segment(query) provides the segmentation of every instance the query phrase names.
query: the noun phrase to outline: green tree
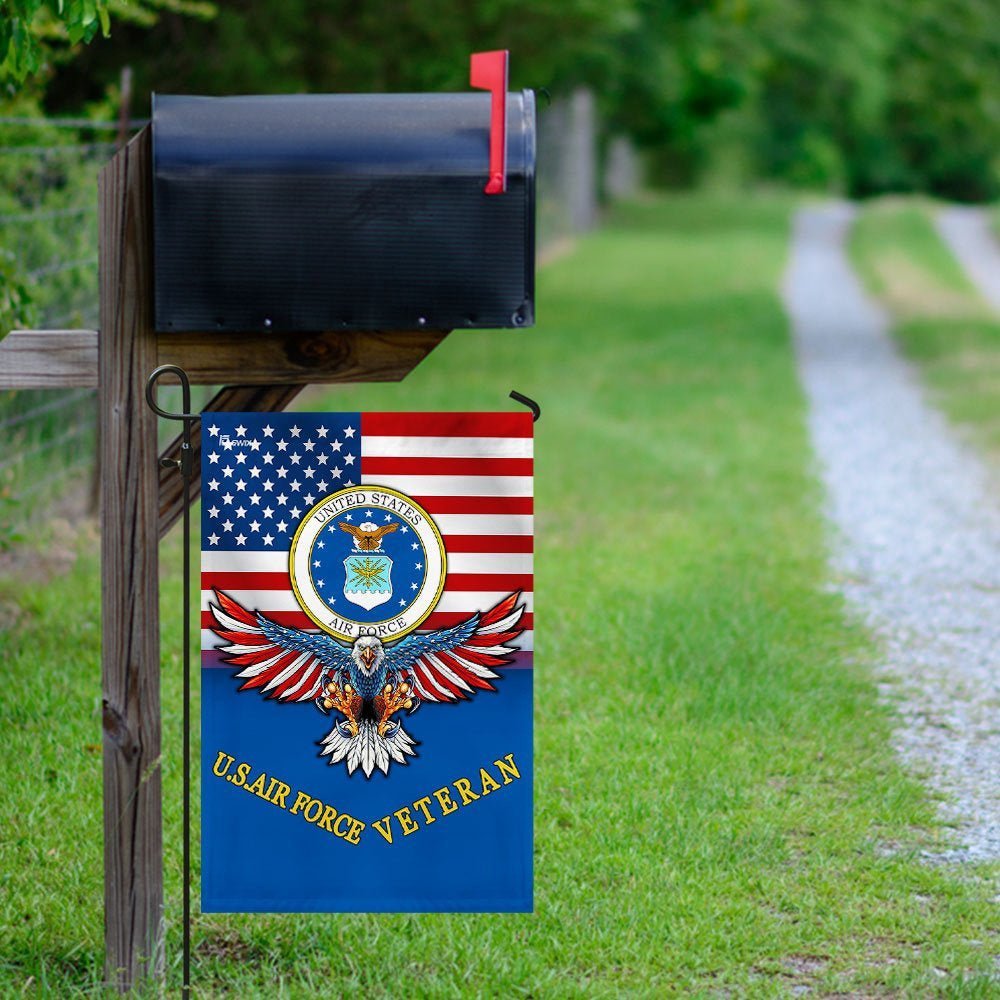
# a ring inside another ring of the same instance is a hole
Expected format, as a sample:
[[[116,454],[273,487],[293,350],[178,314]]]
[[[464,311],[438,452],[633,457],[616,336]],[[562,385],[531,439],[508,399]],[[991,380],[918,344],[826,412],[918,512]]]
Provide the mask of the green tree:
[[[80,44],[90,42],[100,33],[105,38],[110,35],[112,19],[147,27],[155,23],[162,12],[201,17],[212,17],[215,9],[212,4],[198,0],[0,0],[0,82],[6,82],[8,86],[20,84],[44,68],[52,61],[63,61],[77,51]]]
[[[1,0],[0,7],[0,80],[20,82],[42,66],[46,53],[55,47],[90,41],[101,29],[106,36],[110,30],[109,0]]]

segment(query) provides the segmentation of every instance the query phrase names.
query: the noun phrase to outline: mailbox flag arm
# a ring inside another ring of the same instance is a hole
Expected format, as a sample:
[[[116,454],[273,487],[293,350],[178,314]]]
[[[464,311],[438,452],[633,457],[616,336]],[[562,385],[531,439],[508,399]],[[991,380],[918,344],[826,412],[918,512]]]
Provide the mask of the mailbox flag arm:
[[[509,53],[506,49],[472,54],[470,60],[470,84],[472,88],[490,90],[491,96],[490,146],[489,151],[489,179],[484,190],[487,195],[503,194],[506,190],[506,141],[507,137],[506,118],[506,101],[508,86]]]

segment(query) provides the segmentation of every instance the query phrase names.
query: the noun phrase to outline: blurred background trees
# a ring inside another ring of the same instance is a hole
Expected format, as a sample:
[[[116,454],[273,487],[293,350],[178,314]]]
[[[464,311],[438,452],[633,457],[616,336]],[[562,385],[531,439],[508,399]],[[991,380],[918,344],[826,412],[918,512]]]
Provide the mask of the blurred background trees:
[[[113,98],[121,66],[132,65],[136,76],[136,112],[143,115],[150,91],[205,93],[465,89],[468,52],[498,46],[512,49],[513,86],[545,87],[556,95],[583,83],[593,88],[607,133],[629,135],[647,152],[651,179],[664,184],[770,181],[864,196],[885,191],[921,191],[964,200],[990,199],[1000,194],[997,150],[1000,145],[1000,18],[990,0],[406,0],[255,0],[254,4],[222,0],[2,0],[5,21],[0,41],[9,100],[16,88],[37,93],[49,113],[75,114]]]

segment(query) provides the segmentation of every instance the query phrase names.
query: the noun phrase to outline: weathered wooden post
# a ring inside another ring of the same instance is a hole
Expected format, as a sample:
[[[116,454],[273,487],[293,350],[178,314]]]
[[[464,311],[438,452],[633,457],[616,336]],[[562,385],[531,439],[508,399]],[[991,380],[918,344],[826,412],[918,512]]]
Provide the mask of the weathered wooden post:
[[[100,311],[99,368],[100,460],[103,473],[101,516],[102,560],[102,647],[106,973],[108,982],[122,989],[163,970],[163,900],[161,786],[161,725],[159,667],[158,496],[156,417],[143,403],[144,382],[157,363],[157,344],[152,325],[151,196],[150,135],[144,129],[107,164],[99,177],[100,249]]]

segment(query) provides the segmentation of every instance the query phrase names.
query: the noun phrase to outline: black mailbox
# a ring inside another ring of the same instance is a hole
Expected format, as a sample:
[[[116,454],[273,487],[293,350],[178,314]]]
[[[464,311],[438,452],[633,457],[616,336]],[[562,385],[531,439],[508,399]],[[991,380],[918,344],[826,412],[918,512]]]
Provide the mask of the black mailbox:
[[[156,96],[153,110],[155,325],[159,331],[295,331],[520,327],[534,322],[535,114],[532,92],[506,94],[506,191],[486,194],[490,168],[491,97],[490,93],[231,97]]]

